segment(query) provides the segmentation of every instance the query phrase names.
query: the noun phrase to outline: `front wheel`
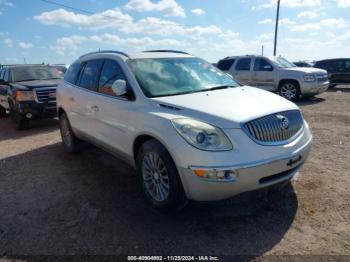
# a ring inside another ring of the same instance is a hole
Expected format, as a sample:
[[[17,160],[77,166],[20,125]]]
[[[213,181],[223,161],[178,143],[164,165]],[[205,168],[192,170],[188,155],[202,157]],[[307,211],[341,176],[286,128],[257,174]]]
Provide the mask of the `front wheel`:
[[[279,93],[280,95],[288,100],[292,101],[297,99],[300,95],[300,89],[297,83],[290,81],[286,81],[282,83],[279,88]]]
[[[144,194],[154,208],[164,211],[170,211],[177,210],[184,206],[187,202],[179,175],[176,167],[170,155],[162,144],[155,140],[149,140],[142,145],[138,153],[137,160],[137,170]]]
[[[16,126],[17,130],[24,130],[29,129],[30,125],[30,121],[26,118],[24,118],[26,117],[19,114],[14,113],[13,119]]]

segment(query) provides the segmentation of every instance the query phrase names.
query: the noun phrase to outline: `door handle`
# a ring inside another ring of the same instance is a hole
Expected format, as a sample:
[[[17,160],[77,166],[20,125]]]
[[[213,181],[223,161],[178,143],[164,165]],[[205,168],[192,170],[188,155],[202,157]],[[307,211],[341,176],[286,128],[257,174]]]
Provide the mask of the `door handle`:
[[[94,106],[90,106],[90,111],[94,112],[98,112],[99,111],[99,107],[96,105],[92,105]]]

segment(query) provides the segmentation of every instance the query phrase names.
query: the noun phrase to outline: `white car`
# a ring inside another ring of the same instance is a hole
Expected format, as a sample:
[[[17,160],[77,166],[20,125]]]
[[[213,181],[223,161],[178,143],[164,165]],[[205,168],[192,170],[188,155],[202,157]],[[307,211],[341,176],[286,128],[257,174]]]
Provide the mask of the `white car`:
[[[136,168],[145,194],[154,207],[165,210],[181,207],[187,199],[199,201],[209,201],[229,198],[239,193],[262,188],[289,180],[295,175],[306,159],[312,142],[312,135],[298,107],[293,103],[275,94],[256,88],[238,85],[232,78],[207,62],[184,52],[167,50],[141,52],[130,56],[116,51],[104,51],[88,54],[81,57],[71,65],[57,91],[57,104],[62,138],[65,148],[70,152],[78,152],[81,141],[88,141],[123,159]]]

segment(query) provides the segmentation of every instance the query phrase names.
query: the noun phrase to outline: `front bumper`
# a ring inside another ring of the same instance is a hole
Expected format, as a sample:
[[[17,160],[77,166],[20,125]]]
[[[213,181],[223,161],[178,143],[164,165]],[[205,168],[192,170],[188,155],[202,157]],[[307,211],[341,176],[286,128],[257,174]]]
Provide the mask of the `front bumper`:
[[[304,95],[311,95],[320,94],[326,91],[329,87],[330,83],[329,81],[324,81],[326,82],[309,82],[311,83],[303,82],[301,85],[301,94]]]
[[[307,158],[312,144],[312,137],[310,133],[307,139],[303,141],[303,144],[297,147],[293,146],[288,152],[269,158],[261,159],[257,161],[243,162],[242,164],[217,166],[213,165],[204,166],[200,165],[190,165],[187,167],[178,167],[179,172],[184,186],[185,193],[189,199],[197,201],[210,201],[226,199],[243,192],[251,191],[289,180],[297,173]],[[233,171],[235,175],[235,179],[226,181],[212,180],[197,176],[193,170],[214,170],[218,171],[222,170],[229,171]]]
[[[21,102],[17,103],[17,113],[18,113],[24,117],[28,116],[28,113],[32,114],[31,115],[30,120],[46,118],[52,118],[57,116],[57,112],[56,105],[55,103],[51,103],[48,101],[44,103],[38,103],[34,101],[29,101],[25,102]]]

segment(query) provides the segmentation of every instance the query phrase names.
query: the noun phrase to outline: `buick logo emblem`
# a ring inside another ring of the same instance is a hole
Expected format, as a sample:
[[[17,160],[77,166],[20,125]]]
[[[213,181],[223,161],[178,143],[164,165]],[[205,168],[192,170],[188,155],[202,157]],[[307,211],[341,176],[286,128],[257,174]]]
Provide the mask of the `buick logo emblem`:
[[[287,130],[289,127],[289,122],[288,118],[282,115],[276,115],[276,116],[280,121],[280,128],[283,130]]]

